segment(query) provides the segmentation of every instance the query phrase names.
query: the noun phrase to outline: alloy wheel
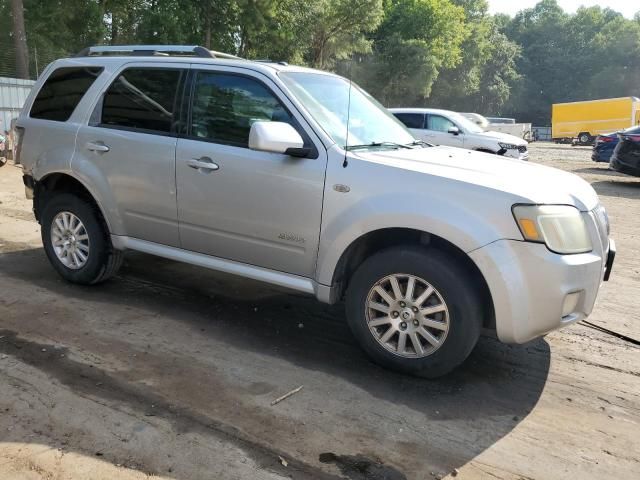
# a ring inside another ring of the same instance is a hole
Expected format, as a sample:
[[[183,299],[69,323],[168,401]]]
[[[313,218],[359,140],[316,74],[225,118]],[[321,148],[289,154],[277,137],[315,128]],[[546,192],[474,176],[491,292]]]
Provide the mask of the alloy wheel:
[[[432,354],[444,343],[450,327],[450,318],[447,306],[439,291],[422,278],[408,274],[392,274],[377,281],[370,290],[365,301],[366,322],[371,333],[378,343],[393,354],[407,358],[421,358]]]
[[[90,244],[88,232],[80,219],[72,213],[64,210],[56,215],[51,225],[51,244],[58,260],[66,267],[73,270],[77,270],[83,267],[88,261],[90,250]]]

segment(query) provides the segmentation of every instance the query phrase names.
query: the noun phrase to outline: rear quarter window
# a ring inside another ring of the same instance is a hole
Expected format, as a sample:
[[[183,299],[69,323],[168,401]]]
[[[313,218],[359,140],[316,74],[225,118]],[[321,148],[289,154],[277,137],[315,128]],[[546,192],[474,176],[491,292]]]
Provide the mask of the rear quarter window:
[[[103,67],[65,67],[57,69],[51,73],[36,96],[30,112],[32,118],[64,122],[68,120],[80,101],[102,71]]]

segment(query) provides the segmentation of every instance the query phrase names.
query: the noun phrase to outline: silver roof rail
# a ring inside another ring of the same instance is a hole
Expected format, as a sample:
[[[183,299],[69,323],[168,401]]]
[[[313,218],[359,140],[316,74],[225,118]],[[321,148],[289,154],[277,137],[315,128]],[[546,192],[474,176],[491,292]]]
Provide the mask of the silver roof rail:
[[[97,56],[107,54],[129,56],[168,56],[172,54],[176,55],[193,56],[204,58],[213,58],[240,59],[240,57],[220,52],[212,51],[200,46],[192,45],[116,45],[114,46],[96,46],[88,47],[82,50],[74,56],[78,57]]]
[[[244,58],[238,56],[222,52],[211,50],[207,50],[215,57],[213,58],[232,59],[242,60]]]

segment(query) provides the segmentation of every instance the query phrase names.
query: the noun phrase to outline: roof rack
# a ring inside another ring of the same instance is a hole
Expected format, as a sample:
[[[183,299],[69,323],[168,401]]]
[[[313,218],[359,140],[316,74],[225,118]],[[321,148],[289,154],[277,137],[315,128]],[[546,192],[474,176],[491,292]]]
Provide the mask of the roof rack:
[[[116,45],[114,46],[97,46],[87,47],[79,52],[74,56],[79,57],[120,54],[124,56],[170,56],[171,54],[181,56],[194,56],[204,58],[240,59],[240,57],[220,52],[212,51],[200,46],[190,45],[191,46],[173,45]]]
[[[273,63],[284,66],[288,66],[288,62],[284,61],[277,61],[269,59],[257,59],[252,61],[262,63]]]

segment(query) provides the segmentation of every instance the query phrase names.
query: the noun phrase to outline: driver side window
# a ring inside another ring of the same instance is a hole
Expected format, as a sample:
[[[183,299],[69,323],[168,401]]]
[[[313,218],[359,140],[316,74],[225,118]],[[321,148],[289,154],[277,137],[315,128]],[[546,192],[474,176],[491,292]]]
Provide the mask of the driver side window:
[[[201,71],[196,74],[191,115],[190,136],[200,139],[204,139],[218,143],[248,148],[248,142],[251,125],[257,121],[275,121],[288,123],[295,127],[294,122],[291,115],[267,87],[258,81],[243,76]]]
[[[448,119],[440,115],[429,115],[428,124],[428,129],[430,130],[442,132],[448,132],[450,128],[457,126]]]

